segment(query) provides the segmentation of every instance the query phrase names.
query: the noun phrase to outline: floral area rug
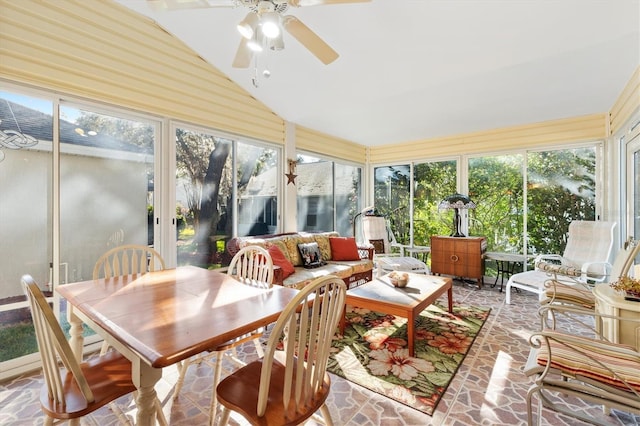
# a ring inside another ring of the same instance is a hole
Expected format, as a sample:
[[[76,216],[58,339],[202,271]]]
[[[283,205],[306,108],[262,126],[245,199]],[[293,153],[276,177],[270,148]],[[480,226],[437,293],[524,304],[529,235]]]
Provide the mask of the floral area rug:
[[[416,318],[414,357],[408,357],[407,319],[363,309],[347,307],[347,323],[343,336],[336,335],[328,365],[328,371],[375,392],[431,415],[458,369],[490,313],[489,309],[454,304],[454,314],[448,313],[446,307],[435,304],[430,306]]]

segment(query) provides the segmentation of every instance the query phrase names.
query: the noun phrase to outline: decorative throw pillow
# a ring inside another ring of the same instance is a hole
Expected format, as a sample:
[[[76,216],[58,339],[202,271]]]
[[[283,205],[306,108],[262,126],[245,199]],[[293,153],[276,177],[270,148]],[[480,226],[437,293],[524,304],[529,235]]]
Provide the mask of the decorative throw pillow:
[[[313,268],[321,266],[325,264],[322,259],[318,245],[316,242],[312,242],[308,243],[299,243],[298,247],[303,264],[303,267],[308,268]]]
[[[360,257],[355,240],[355,238],[345,237],[330,237],[329,240],[331,248],[332,260],[339,261],[347,261],[360,260]]]
[[[291,275],[296,271],[293,265],[286,257],[282,251],[279,247],[275,245],[271,245],[267,249],[272,259],[273,265],[281,268],[283,273],[283,279],[284,279]]]

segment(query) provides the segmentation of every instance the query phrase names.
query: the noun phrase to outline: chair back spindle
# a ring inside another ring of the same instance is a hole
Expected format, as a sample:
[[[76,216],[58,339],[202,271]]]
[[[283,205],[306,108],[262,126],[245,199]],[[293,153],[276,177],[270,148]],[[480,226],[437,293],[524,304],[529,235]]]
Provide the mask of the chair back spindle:
[[[260,246],[247,246],[238,251],[234,256],[228,267],[227,274],[248,285],[261,288],[270,288],[273,282],[273,261],[268,251]]]
[[[275,352],[279,337],[284,335],[283,342],[284,346],[281,363],[286,367],[282,400],[285,412],[292,411],[297,412],[304,411],[305,407],[313,405],[311,401],[325,384],[325,375],[331,342],[344,308],[346,289],[344,282],[335,276],[327,276],[318,279],[305,287],[288,306],[274,326],[266,349],[261,374],[257,416],[264,415],[268,401],[272,365],[276,357]],[[295,404],[291,408],[288,404]]]
[[[94,267],[93,274],[93,279],[104,278],[110,278],[123,275],[136,274],[142,274],[152,271],[165,269],[165,263],[160,254],[153,248],[143,245],[130,244],[116,247],[106,252],[99,258]]]

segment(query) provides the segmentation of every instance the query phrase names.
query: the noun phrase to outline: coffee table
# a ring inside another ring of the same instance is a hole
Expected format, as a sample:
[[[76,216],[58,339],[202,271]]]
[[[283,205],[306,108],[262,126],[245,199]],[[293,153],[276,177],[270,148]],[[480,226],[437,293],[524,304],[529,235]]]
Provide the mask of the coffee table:
[[[432,304],[444,293],[448,292],[448,311],[452,313],[453,298],[452,293],[452,278],[446,277],[409,273],[409,282],[405,288],[396,288],[390,282],[388,274],[377,278],[360,286],[347,291],[345,304],[408,318],[407,327],[409,356],[414,356],[415,318],[428,306]],[[340,323],[340,330],[343,335],[346,322],[344,314]]]

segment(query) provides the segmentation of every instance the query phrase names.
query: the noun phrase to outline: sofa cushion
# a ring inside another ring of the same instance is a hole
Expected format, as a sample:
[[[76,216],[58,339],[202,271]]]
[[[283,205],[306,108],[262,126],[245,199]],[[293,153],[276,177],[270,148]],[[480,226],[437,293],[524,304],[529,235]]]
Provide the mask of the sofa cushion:
[[[263,248],[267,248],[267,243],[265,239],[261,238],[256,238],[250,237],[248,238],[244,238],[238,239],[238,249],[240,249],[249,246],[258,246]]]
[[[335,275],[342,279],[349,278],[352,274],[352,270],[350,266],[344,264],[328,263],[328,264],[318,268],[312,269],[306,269],[303,267],[295,267],[295,273],[289,277],[283,280],[283,286],[300,289],[315,279],[319,277],[325,276],[330,274]]]
[[[329,238],[332,237],[340,237],[339,233],[334,231],[329,232],[324,232],[320,233],[310,234],[312,237],[318,244],[323,260],[328,260],[332,259],[332,253]]]
[[[360,260],[360,256],[358,250],[355,240],[355,238],[345,237],[331,237],[329,239],[331,250],[331,259],[337,261]]]
[[[346,261],[336,261],[332,260],[327,263],[330,264],[340,265],[344,267],[349,267],[351,271],[351,274],[363,273],[372,270],[374,265],[372,260],[368,259],[360,259],[362,260]]]
[[[275,244],[271,244],[267,249],[272,259],[274,266],[277,266],[281,268],[283,273],[282,275],[283,279],[288,277],[294,273],[295,269],[293,265],[278,246]]]
[[[284,239],[280,238],[273,238],[275,239],[270,239],[266,240],[266,248],[269,248],[271,246],[277,246],[289,262],[293,263],[291,258],[289,256],[287,247],[284,241]]]
[[[288,256],[290,260],[294,266],[302,266],[303,262],[298,248],[298,244],[303,243],[314,242],[313,237],[309,236],[303,236],[297,234],[284,237],[283,241],[286,245]]]

